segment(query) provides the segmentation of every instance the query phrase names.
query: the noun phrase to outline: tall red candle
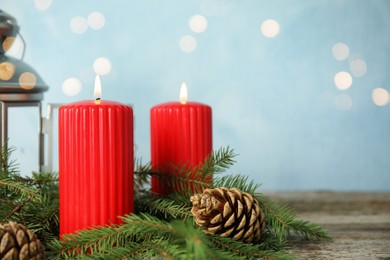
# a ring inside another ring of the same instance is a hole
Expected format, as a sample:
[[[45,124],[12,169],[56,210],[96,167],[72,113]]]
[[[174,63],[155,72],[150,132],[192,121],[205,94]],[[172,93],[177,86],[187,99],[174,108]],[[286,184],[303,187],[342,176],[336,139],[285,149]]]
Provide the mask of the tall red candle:
[[[79,230],[100,225],[106,225],[112,223],[121,224],[119,216],[133,212],[133,194],[134,190],[133,163],[133,112],[130,106],[111,101],[99,100],[90,100],[73,103],[60,107],[59,112],[59,178],[60,200],[60,235],[74,233]],[[97,76],[95,87],[101,83]]]
[[[151,110],[150,115],[151,119],[151,158],[152,168],[157,169],[164,173],[177,174],[177,167],[180,166],[194,167],[202,164],[212,151],[212,112],[211,107],[205,104],[194,102],[186,102],[186,87],[183,83],[181,94],[182,102],[170,102],[154,106]],[[151,185],[152,192],[165,195],[177,190],[165,184],[163,179],[153,175]]]

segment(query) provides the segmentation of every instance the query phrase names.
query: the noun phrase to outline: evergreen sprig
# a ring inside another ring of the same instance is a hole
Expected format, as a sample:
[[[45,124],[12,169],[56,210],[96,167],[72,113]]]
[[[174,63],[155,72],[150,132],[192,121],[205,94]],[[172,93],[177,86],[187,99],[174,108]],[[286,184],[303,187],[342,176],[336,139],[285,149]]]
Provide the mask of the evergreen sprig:
[[[140,192],[146,191],[150,186],[150,180],[152,172],[151,166],[150,163],[144,164],[143,164],[141,159],[136,158],[134,163],[135,167],[134,184],[134,190],[136,195]]]
[[[212,187],[212,180],[214,175],[225,171],[234,164],[234,157],[237,156],[231,148],[227,147],[214,152],[208,156],[202,164],[194,167],[190,167],[186,164],[182,165],[176,165],[172,164],[167,167],[175,174],[170,174],[158,169],[152,169],[148,167],[144,168],[146,171],[142,171],[143,167],[137,167],[141,170],[136,173],[142,176],[147,175],[155,176],[160,179],[169,190],[177,191],[188,196],[188,197],[196,193],[201,193],[204,189]]]
[[[208,238],[211,241],[217,246],[222,249],[226,250],[235,254],[235,255],[243,257],[243,259],[252,258],[261,259],[265,258],[266,259],[296,259],[295,257],[283,251],[284,247],[276,248],[278,249],[268,247],[270,243],[276,243],[271,241],[264,242],[264,241],[258,244],[254,245],[236,241],[229,238],[219,236],[215,235],[209,235]],[[268,239],[272,239],[270,236]]]
[[[14,147],[8,147],[8,145],[6,142],[0,149],[1,149],[0,154],[0,168],[1,166],[0,175],[2,177],[8,174],[9,172],[12,173],[18,172],[16,161],[10,159],[12,152],[13,152],[17,149]]]
[[[249,181],[248,180],[248,176],[240,175],[241,174],[236,174],[234,175],[226,175],[221,177],[215,178],[215,179],[212,186],[214,187],[218,187],[235,188],[239,189],[242,191],[252,194],[254,194],[258,189],[261,185],[260,184],[256,184],[253,180]]]
[[[234,158],[238,155],[236,154],[235,154],[233,148],[232,150],[229,146],[225,148],[220,148],[220,149],[212,153],[205,161],[201,167],[200,171],[198,171],[204,175],[205,175],[209,176],[214,174],[221,173],[225,171],[231,167],[235,162]]]
[[[31,177],[22,177],[17,170],[15,161],[10,161],[12,151],[14,151],[14,148],[6,149],[3,147],[0,157],[0,162],[2,166],[0,170],[0,223],[5,223],[9,221],[14,221],[22,224],[37,234],[41,239],[44,244],[58,237],[58,226],[59,222],[58,213],[58,178],[56,173],[33,173]]]
[[[177,203],[177,201],[173,200],[160,198],[150,203],[151,213],[152,214],[164,214],[164,218],[167,219],[171,218],[174,219],[185,219],[190,216],[192,216],[192,214],[190,214],[190,207],[186,205]]]
[[[330,237],[325,229],[310,222],[298,219],[294,210],[283,204],[273,200],[258,192],[260,186],[246,176],[237,174],[215,176],[224,172],[233,165],[236,154],[229,147],[213,152],[205,162],[197,167],[177,166],[174,174],[159,172],[149,164],[143,165],[140,160],[135,162],[135,193],[134,200],[135,210],[133,214],[122,217],[123,224],[102,226],[80,231],[76,234],[64,235],[59,241],[58,234],[58,177],[56,173],[33,173],[31,177],[20,177],[14,162],[9,162],[10,150],[2,150],[0,161],[2,168],[0,172],[0,218],[2,222],[12,220],[23,224],[36,233],[47,246],[48,254],[52,259],[73,258],[125,259],[282,259],[296,259],[285,251],[290,234],[300,235],[308,239],[316,239],[322,241],[331,241]],[[189,197],[194,194],[190,190],[200,193],[206,188],[223,187],[236,188],[254,195],[266,216],[266,228],[259,242],[255,244],[247,244],[228,238],[207,234],[194,224]],[[151,176],[159,176],[178,192],[165,196],[154,194],[150,191]]]
[[[192,168],[187,165],[182,165],[178,166],[176,165],[172,165],[169,167],[174,174],[168,174],[157,169],[153,170],[153,172],[147,173],[158,178],[164,185],[168,190],[177,191],[188,196],[191,196],[192,192],[199,193],[206,188],[210,188],[210,181],[208,181],[212,179],[212,174],[208,172],[203,173],[201,170],[201,167],[197,166]],[[140,174],[145,174],[144,172]]]
[[[296,218],[296,212],[288,206],[281,203],[273,200],[261,194],[256,194],[256,197],[261,204],[266,214],[266,221],[268,228],[272,235],[280,239],[286,239],[287,235],[292,233],[296,233],[304,236],[305,238],[310,239],[314,238],[315,239],[325,241],[331,241],[332,239],[324,228],[304,220],[300,220]]]

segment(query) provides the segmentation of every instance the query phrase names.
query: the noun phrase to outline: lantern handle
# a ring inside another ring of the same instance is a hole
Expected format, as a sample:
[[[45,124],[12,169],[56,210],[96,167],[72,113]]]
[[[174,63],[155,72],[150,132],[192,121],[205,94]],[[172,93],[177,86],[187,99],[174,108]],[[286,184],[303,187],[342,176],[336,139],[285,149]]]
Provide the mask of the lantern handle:
[[[26,49],[26,45],[25,41],[20,32],[18,32],[18,34],[23,44],[23,48],[22,53],[21,60],[24,60],[24,57]]]

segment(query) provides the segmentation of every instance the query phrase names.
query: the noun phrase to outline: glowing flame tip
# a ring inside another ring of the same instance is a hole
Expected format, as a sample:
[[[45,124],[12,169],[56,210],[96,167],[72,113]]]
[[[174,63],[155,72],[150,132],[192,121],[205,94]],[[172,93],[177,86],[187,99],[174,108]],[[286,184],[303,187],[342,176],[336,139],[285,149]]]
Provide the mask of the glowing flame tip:
[[[96,75],[94,87],[94,96],[97,100],[101,98],[101,94],[102,92],[101,87],[101,83],[99,75]]]
[[[180,93],[180,100],[181,104],[186,104],[187,102],[187,97],[188,95],[186,83],[183,82],[181,86]]]

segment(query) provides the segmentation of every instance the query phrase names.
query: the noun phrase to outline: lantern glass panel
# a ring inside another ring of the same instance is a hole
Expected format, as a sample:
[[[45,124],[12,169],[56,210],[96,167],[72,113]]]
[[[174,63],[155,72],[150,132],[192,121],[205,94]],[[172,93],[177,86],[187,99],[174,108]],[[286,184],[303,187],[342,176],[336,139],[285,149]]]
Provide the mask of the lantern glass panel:
[[[17,149],[11,154],[11,160],[15,160],[18,169],[23,176],[31,176],[32,171],[39,171],[39,128],[40,112],[38,107],[8,107],[8,147],[13,147]]]

